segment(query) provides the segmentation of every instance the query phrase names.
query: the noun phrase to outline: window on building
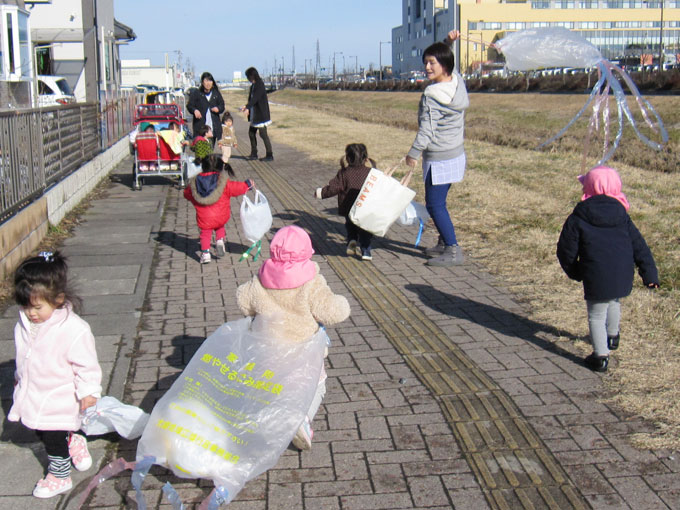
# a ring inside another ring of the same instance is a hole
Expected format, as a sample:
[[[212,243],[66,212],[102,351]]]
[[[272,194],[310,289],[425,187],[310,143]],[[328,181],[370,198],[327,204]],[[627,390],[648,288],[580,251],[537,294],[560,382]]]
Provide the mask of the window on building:
[[[590,9],[597,8],[598,6],[598,1],[596,0],[580,0],[578,3],[578,8],[585,9]]]
[[[531,5],[533,10],[534,9],[549,9],[550,7],[550,2],[548,1],[532,1]]]
[[[420,18],[421,14],[421,0],[415,0],[415,18],[418,19]]]
[[[14,43],[13,17],[12,17],[11,13],[7,13],[6,17],[7,37],[7,48],[9,63],[8,62],[9,73],[15,73]]]

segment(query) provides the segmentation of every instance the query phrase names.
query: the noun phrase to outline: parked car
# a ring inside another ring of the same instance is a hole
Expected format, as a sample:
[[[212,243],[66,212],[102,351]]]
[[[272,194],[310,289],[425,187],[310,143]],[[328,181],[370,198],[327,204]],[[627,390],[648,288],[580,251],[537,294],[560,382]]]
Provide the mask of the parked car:
[[[43,107],[69,104],[75,102],[75,97],[71,88],[65,78],[60,76],[42,75],[38,75],[38,106]]]

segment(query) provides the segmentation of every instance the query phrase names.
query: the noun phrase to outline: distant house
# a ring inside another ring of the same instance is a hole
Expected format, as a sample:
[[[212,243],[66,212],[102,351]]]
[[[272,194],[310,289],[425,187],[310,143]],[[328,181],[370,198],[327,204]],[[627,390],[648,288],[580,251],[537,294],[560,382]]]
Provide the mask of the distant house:
[[[30,17],[30,34],[35,56],[35,70],[38,75],[56,75],[65,77],[74,92],[77,101],[92,101],[112,99],[118,96],[121,80],[119,45],[135,40],[136,36],[132,29],[114,19],[114,2],[110,0],[23,0]]]
[[[31,105],[32,91],[32,67],[29,14],[25,8],[23,0],[0,0],[0,108],[11,108]]]
[[[186,73],[180,70],[177,64],[169,64],[166,66],[152,66],[150,59],[136,59],[132,60],[121,60],[121,86],[133,87],[140,84],[149,84],[157,86],[161,89],[179,87],[184,89],[187,85]]]

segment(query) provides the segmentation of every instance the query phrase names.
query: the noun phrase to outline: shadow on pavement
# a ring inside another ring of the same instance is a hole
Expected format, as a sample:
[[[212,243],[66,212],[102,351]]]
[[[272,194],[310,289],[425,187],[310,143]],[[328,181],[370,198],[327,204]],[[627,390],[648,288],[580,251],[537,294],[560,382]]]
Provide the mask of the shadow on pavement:
[[[588,341],[580,337],[554,327],[534,322],[522,316],[494,306],[440,291],[429,286],[418,284],[406,284],[405,289],[416,293],[423,304],[437,311],[453,317],[466,320],[504,335],[515,336],[546,350],[578,364],[582,364],[582,356],[571,352],[550,341],[541,338],[538,334],[543,333],[555,336],[565,337],[572,341]]]

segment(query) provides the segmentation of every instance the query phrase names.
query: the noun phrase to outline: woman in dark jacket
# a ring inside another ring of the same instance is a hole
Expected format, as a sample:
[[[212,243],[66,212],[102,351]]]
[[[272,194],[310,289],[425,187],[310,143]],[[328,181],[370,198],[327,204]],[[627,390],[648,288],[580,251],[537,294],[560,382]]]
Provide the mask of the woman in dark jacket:
[[[208,72],[204,72],[201,76],[201,83],[200,87],[191,91],[187,105],[187,109],[193,116],[193,132],[195,136],[201,126],[207,125],[211,127],[213,134],[212,143],[214,147],[215,140],[221,139],[222,133],[222,128],[220,117],[225,109],[224,99],[216,86],[212,74]]]
[[[249,136],[251,147],[251,152],[247,159],[257,159],[257,147],[256,134],[258,130],[261,138],[265,144],[266,154],[262,161],[273,161],[273,155],[271,143],[267,131],[267,126],[271,124],[269,105],[265,85],[258,72],[254,67],[250,67],[245,71],[246,77],[251,84],[247,104],[239,110],[243,112],[247,112],[250,123],[249,132]]]
[[[609,351],[617,349],[619,344],[620,299],[631,294],[635,265],[647,288],[658,288],[658,273],[652,254],[644,239],[627,213],[629,207],[626,197],[621,191],[621,182],[618,173],[612,168],[600,166],[579,177],[583,187],[582,201],[575,208],[564,224],[557,246],[557,256],[561,266],[569,278],[583,282],[584,294],[587,304],[590,334],[594,352],[585,359],[586,366],[594,370],[603,372],[607,370]]]

